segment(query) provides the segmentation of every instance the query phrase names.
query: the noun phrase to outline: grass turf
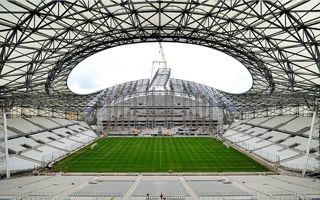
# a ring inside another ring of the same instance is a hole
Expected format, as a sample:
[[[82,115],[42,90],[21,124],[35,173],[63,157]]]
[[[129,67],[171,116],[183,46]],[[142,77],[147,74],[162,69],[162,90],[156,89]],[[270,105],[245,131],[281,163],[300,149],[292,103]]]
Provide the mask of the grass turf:
[[[195,137],[158,137],[148,138],[121,137],[117,138],[107,138],[97,141],[98,145],[92,149],[88,146],[76,152],[55,164],[52,171],[77,172],[166,172],[170,171],[175,172],[249,172],[268,171],[265,167],[243,154],[232,148],[227,148],[219,141],[213,138]]]

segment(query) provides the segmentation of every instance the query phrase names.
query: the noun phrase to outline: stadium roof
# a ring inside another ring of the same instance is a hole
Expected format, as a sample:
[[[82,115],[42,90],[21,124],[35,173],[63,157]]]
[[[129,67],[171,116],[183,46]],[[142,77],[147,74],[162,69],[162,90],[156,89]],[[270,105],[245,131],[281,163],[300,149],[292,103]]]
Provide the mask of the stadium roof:
[[[189,43],[201,45],[221,51],[235,58],[247,67],[253,78],[253,86],[246,94],[234,95],[221,92],[225,98],[232,102],[239,111],[259,109],[270,106],[306,105],[311,106],[315,98],[320,96],[320,54],[319,50],[320,42],[320,1],[264,0],[194,0],[130,1],[85,0],[73,1],[69,0],[43,1],[38,0],[28,1],[0,1],[0,97],[6,99],[9,105],[52,106],[57,108],[80,110],[92,100],[97,94],[81,96],[72,93],[67,86],[67,78],[72,69],[81,61],[91,55],[102,50],[125,44],[156,41]]]

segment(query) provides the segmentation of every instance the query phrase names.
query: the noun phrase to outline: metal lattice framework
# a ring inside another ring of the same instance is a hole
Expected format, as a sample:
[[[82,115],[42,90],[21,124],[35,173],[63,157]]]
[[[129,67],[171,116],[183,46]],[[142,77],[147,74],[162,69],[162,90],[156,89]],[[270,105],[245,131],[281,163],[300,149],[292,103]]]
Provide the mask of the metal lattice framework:
[[[221,51],[237,59],[249,70],[253,78],[253,86],[247,93],[239,95],[233,95],[220,92],[221,96],[230,101],[237,111],[246,112],[253,112],[270,107],[295,106],[304,105],[312,108],[314,99],[320,96],[320,54],[319,50],[320,42],[320,1],[292,0],[188,0],[136,1],[126,0],[119,1],[97,0],[21,1],[0,1],[0,96],[6,100],[8,106],[30,106],[34,108],[51,108],[75,112],[81,111],[97,94],[81,96],[73,94],[67,87],[67,78],[72,69],[80,62],[86,58],[102,50],[126,44],[155,41],[188,43],[201,45]]]

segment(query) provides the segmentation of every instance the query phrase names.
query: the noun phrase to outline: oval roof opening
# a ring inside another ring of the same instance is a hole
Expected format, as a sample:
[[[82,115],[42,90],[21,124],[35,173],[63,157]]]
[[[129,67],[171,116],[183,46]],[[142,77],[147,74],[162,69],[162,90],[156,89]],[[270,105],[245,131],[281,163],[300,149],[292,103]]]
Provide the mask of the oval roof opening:
[[[118,84],[139,79],[151,78],[152,75],[153,61],[162,59],[159,49],[159,43],[140,43],[138,44],[133,44],[116,47],[99,52],[87,58],[78,64],[71,72],[68,78],[67,83],[70,90],[77,94],[90,94],[112,86]],[[252,77],[247,68],[238,61],[232,57],[219,51],[209,48],[197,45],[177,43],[162,43],[168,68],[171,68],[171,78],[182,79],[199,83],[215,88],[222,91],[234,94],[238,94],[246,92],[251,88],[253,81]]]

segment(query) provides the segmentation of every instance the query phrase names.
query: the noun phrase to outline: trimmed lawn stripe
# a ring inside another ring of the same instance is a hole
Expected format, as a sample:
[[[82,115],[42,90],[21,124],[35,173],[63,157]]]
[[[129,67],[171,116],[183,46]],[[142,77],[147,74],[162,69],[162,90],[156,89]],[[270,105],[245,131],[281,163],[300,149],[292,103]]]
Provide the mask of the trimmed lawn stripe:
[[[101,139],[97,141],[98,145],[93,149],[89,146],[78,151],[60,161],[53,166],[53,171],[76,172],[166,172],[170,171],[175,172],[256,172],[267,171],[266,168],[249,157],[232,148],[227,148],[219,141],[213,138],[198,137],[152,137],[148,138],[136,137],[115,137]]]

